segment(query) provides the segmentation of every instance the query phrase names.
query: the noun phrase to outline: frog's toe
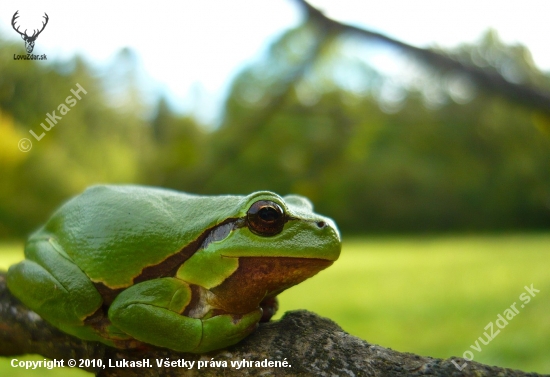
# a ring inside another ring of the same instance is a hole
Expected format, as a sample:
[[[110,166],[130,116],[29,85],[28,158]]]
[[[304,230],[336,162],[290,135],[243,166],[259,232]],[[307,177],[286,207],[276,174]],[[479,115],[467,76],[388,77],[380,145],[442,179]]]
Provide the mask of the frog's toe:
[[[256,329],[262,315],[262,310],[258,309],[244,315],[240,316],[229,314],[219,315],[208,319],[202,320],[203,324],[203,332],[201,341],[199,345],[193,352],[206,352],[227,347],[235,344],[246,337]]]

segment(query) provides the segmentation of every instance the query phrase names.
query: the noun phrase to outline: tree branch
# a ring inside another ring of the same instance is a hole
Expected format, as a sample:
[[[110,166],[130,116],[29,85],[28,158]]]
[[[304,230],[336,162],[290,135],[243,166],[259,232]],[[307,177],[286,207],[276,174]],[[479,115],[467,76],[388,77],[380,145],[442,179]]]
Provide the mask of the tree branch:
[[[118,350],[98,343],[79,340],[63,333],[49,325],[36,314],[23,306],[7,289],[5,282],[5,272],[0,272],[0,355],[11,357],[26,354],[39,354],[51,359],[63,360],[66,367],[70,359],[79,360],[100,360],[106,368],[88,367],[84,369],[103,377],[158,376],[255,376],[265,373],[271,376],[345,376],[350,375],[371,377],[390,376],[465,376],[534,377],[540,375],[469,362],[460,372],[454,364],[461,366],[466,362],[458,357],[445,360],[398,352],[368,343],[346,333],[333,322],[306,311],[289,312],[280,320],[260,325],[258,330],[238,345],[223,350],[202,355],[186,354],[154,347],[143,350]],[[276,367],[248,365],[232,366],[231,361],[242,363],[243,359],[254,362],[279,362],[282,366]],[[194,362],[193,367],[157,366],[157,361],[163,362],[167,360],[174,362]],[[149,360],[149,367],[131,367],[131,362]],[[125,362],[127,367],[107,367]],[[202,368],[198,370],[198,362],[203,362]],[[218,362],[218,366],[213,366],[212,361]]]
[[[235,164],[239,162],[240,156],[247,146],[252,145],[258,134],[255,130],[261,129],[261,127],[269,122],[281,109],[284,105],[292,91],[295,83],[300,81],[309,68],[313,65],[321,53],[324,46],[331,35],[328,29],[322,28],[316,33],[312,46],[307,50],[303,52],[303,58],[301,62],[287,72],[286,76],[280,80],[277,90],[271,88],[269,101],[265,107],[254,111],[250,111],[244,119],[244,125],[240,127],[239,138],[231,143],[218,147],[218,151],[217,155],[223,157],[217,163],[217,174],[204,176],[202,181],[199,185],[203,188],[217,187],[220,177],[225,177],[223,173],[227,171],[231,165],[229,163]]]
[[[541,111],[550,116],[550,93],[527,84],[515,84],[508,81],[499,74],[484,70],[476,66],[463,63],[432,50],[419,48],[381,34],[333,20],[327,17],[321,12],[304,0],[296,0],[299,5],[311,19],[328,29],[342,33],[351,33],[367,39],[374,39],[395,47],[408,53],[438,70],[445,72],[457,72],[466,75],[482,89],[524,106]]]

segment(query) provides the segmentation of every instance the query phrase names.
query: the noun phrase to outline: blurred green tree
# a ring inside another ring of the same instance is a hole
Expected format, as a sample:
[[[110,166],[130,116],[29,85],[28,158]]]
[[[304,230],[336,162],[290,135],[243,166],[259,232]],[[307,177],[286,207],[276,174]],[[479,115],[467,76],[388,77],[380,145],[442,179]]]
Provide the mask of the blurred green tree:
[[[142,180],[141,159],[148,159],[147,152],[150,140],[142,138],[148,131],[148,125],[140,118],[110,105],[101,82],[87,63],[78,56],[68,61],[45,64],[33,61],[11,61],[4,59],[0,62],[0,111],[2,122],[2,139],[7,148],[0,155],[0,171],[2,178],[0,189],[0,236],[12,237],[26,234],[46,219],[50,212],[64,200],[94,183],[113,182],[133,182]],[[17,150],[18,138],[27,138],[33,143],[32,150],[26,153]],[[8,43],[0,43],[0,49],[6,57],[15,47]],[[47,122],[48,115],[61,117],[53,126]],[[70,91],[78,91],[78,85],[84,89],[80,94],[80,101]],[[67,96],[73,96],[74,103],[71,107],[66,103]],[[66,106],[65,115],[60,114],[59,107],[62,103]]]
[[[336,34],[309,21],[281,36],[258,61],[242,71],[234,81],[224,109],[224,118],[219,128],[204,127],[190,114],[182,115],[172,111],[165,97],[160,97],[149,116],[137,77],[137,59],[131,51],[121,50],[105,73],[98,72],[79,57],[63,62],[52,63],[0,61],[0,237],[23,236],[40,224],[59,203],[94,183],[137,183],[163,186],[196,193],[246,193],[261,189],[306,195],[316,203],[319,211],[333,216],[344,232],[444,231],[454,230],[545,229],[550,222],[550,122],[546,115],[485,92],[465,76],[451,71],[438,71],[408,59],[408,80],[400,81],[375,70],[363,57],[363,47],[354,37]],[[535,67],[525,46],[505,46],[491,30],[476,45],[465,45],[446,53],[456,59],[505,76],[508,80],[550,90],[549,78]],[[48,113],[57,109],[78,83],[88,92],[50,131],[41,131]],[[32,151],[23,154],[16,143],[25,136],[33,141]],[[0,53],[14,50],[14,45],[1,42]],[[40,141],[34,140],[28,130],[46,133]],[[114,82],[124,83],[113,88]]]
[[[396,101],[388,103],[387,88],[395,81],[376,72],[365,63],[349,57],[346,37],[330,37],[319,43],[311,25],[307,24],[289,32],[273,45],[266,57],[243,73],[236,79],[227,102],[225,122],[212,136],[214,158],[210,163],[211,192],[245,192],[264,188],[303,194],[320,203],[321,210],[334,216],[343,229],[349,231],[430,231],[544,228],[550,221],[550,140],[540,134],[536,126],[536,112],[478,90],[472,82],[454,72],[438,73],[421,65],[416,66],[415,85],[400,84]],[[516,77],[549,89],[548,80],[530,61],[528,52],[523,46],[505,46],[493,31],[489,31],[476,46],[463,46],[450,54],[470,63],[483,65],[488,70],[501,71],[506,67],[513,67]],[[320,52],[311,60],[304,59],[310,45],[321,44]],[[296,80],[290,80],[297,65],[305,65],[304,73]],[[274,97],[281,101],[276,112],[270,107]],[[342,69],[349,73],[342,78]],[[224,148],[224,143],[236,149]]]

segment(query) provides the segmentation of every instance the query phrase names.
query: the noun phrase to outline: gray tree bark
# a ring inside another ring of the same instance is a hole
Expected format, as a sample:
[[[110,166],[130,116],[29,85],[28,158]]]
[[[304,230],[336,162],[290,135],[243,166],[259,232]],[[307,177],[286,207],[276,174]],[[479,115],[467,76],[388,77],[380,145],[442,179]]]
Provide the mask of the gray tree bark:
[[[346,333],[336,323],[306,311],[287,312],[281,320],[263,324],[250,336],[240,343],[227,349],[200,355],[180,353],[165,349],[153,347],[141,350],[119,350],[94,342],[83,341],[63,333],[50,325],[39,316],[22,305],[7,289],[5,281],[5,272],[0,272],[0,356],[15,358],[15,356],[27,354],[39,354],[51,359],[62,360],[65,367],[73,360],[79,365],[82,360],[95,361],[95,366],[89,364],[81,368],[103,377],[154,376],[354,376],[378,377],[385,376],[497,376],[501,377],[538,376],[542,375],[485,365],[475,362],[467,362],[460,358],[440,359],[399,352],[372,344]],[[142,362],[148,360],[148,366],[132,366],[132,362]],[[164,366],[165,361],[172,362],[174,366]],[[188,368],[190,362],[194,362],[192,368]],[[160,360],[162,366],[156,366]]]
[[[510,101],[541,112],[550,116],[550,93],[545,90],[529,84],[518,84],[510,82],[498,73],[488,71],[476,66],[460,62],[434,50],[418,48],[382,34],[336,21],[327,17],[320,11],[304,0],[294,0],[310,19],[319,24],[323,29],[338,33],[347,33],[356,35],[367,40],[376,40],[395,47],[407,53],[442,73],[447,72],[459,73],[468,77],[483,90],[502,97]]]

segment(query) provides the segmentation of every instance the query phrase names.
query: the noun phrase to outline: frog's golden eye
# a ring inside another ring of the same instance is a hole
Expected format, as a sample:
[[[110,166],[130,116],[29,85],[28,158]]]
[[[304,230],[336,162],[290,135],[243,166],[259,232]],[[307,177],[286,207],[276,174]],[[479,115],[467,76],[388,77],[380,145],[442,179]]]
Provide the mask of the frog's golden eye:
[[[281,232],[283,229],[285,221],[285,215],[282,208],[275,202],[264,200],[254,202],[247,212],[247,224],[249,229],[254,233],[261,236],[273,236]]]

